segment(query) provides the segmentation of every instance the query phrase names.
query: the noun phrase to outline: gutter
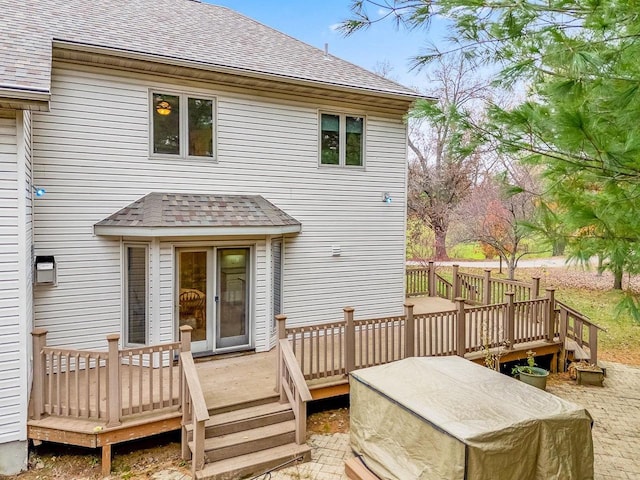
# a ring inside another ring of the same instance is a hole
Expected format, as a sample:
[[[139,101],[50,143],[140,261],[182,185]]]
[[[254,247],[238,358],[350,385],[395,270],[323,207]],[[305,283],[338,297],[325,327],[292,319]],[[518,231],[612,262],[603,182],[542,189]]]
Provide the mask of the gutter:
[[[51,95],[49,90],[41,89],[7,86],[0,86],[0,97],[21,100],[32,101],[49,102]]]

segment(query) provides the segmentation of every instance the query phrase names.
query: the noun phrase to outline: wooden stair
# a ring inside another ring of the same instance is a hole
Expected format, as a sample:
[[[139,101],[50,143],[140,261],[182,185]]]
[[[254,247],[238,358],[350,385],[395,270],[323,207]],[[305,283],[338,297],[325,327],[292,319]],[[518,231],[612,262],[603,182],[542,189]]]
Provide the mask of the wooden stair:
[[[205,464],[203,469],[196,472],[195,478],[199,480],[234,480],[256,475],[290,462],[310,460],[310,448],[306,445],[295,444],[295,427],[294,414],[289,403],[282,404],[270,398],[256,405],[255,402],[238,405],[231,411],[210,411],[210,418],[205,425]],[[192,425],[186,425],[189,442],[189,447],[193,454]]]

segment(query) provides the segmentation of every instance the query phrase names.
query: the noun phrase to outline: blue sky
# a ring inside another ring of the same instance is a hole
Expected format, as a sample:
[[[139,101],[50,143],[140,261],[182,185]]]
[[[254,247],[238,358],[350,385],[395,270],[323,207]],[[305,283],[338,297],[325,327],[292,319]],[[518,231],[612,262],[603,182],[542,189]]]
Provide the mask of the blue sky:
[[[389,62],[393,68],[390,76],[407,86],[420,87],[424,84],[425,73],[409,72],[411,58],[421,53],[426,49],[429,39],[425,30],[420,30],[409,32],[402,28],[396,29],[392,21],[381,22],[364,31],[358,32],[346,38],[334,29],[337,24],[350,16],[349,0],[204,0],[208,2],[228,7],[271,27],[321,49],[328,43],[330,53],[370,70],[379,62]],[[432,28],[431,39],[434,33],[441,34],[442,28]],[[369,11],[373,15],[378,13],[372,7]]]

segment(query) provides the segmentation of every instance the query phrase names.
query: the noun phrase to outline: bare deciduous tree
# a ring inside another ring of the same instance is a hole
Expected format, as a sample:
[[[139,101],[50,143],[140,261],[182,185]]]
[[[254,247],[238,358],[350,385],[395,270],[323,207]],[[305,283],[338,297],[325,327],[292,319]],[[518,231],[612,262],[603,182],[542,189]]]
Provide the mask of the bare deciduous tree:
[[[513,279],[518,262],[525,254],[533,253],[523,240],[535,236],[535,232],[523,225],[531,221],[535,214],[538,184],[536,178],[526,168],[514,163],[505,165],[505,170],[498,177],[487,177],[475,187],[458,209],[455,216],[460,228],[458,241],[477,241],[491,247],[507,263],[509,279]]]
[[[466,123],[469,118],[481,114],[483,101],[488,94],[487,86],[481,81],[474,65],[462,57],[441,60],[431,79],[433,86],[425,92],[435,100],[419,101],[410,115],[409,147],[412,154],[409,163],[409,186],[408,209],[409,214],[422,220],[434,233],[434,257],[438,260],[447,259],[446,242],[452,214],[456,208],[466,197],[477,180],[483,164],[482,152],[466,130]]]

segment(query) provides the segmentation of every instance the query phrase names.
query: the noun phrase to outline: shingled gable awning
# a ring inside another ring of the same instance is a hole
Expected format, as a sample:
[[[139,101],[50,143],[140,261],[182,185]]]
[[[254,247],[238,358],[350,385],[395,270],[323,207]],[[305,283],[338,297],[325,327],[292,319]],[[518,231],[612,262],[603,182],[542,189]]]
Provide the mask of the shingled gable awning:
[[[276,235],[301,232],[301,223],[260,196],[254,195],[181,194],[180,194],[152,192],[94,225],[95,235],[111,236],[162,237],[243,235]]]

